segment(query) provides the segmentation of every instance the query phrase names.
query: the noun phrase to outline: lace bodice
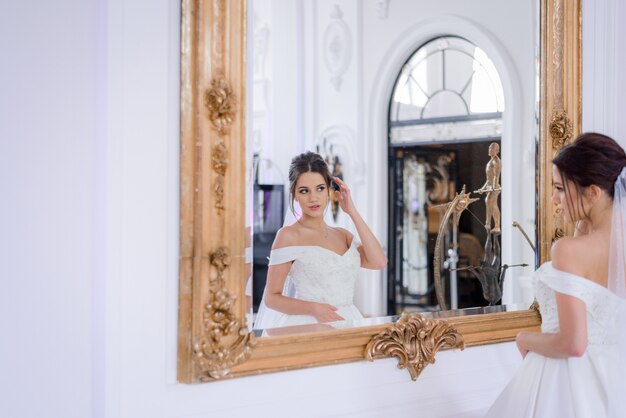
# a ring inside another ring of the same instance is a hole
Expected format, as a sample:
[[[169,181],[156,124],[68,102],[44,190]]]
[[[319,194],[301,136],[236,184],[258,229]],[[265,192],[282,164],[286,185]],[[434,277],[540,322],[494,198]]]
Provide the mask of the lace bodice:
[[[344,254],[340,255],[328,249],[318,246],[293,246],[272,250],[269,265],[280,264],[291,261],[293,262],[288,278],[295,287],[295,297],[303,300],[330,304],[337,307],[353,304],[355,282],[360,268],[360,256],[354,238],[352,244]]]
[[[586,303],[588,335],[588,343],[591,345],[612,344],[616,342],[617,334],[617,325],[615,319],[621,304],[623,301],[606,288],[590,280],[568,273],[553,268],[550,262],[542,265],[535,274],[535,285],[536,297],[539,304],[542,318],[542,332],[557,332],[559,328],[559,323],[555,292],[566,294],[577,298]]]

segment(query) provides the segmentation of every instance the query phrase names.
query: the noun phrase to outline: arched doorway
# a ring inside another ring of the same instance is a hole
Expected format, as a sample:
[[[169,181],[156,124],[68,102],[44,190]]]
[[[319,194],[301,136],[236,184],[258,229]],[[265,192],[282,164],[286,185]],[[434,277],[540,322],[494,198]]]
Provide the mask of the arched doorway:
[[[440,36],[425,43],[412,54],[402,67],[397,77],[390,101],[388,118],[389,174],[389,232],[388,311],[392,314],[404,311],[437,309],[433,281],[433,258],[435,242],[442,213],[440,205],[450,201],[465,184],[467,191],[477,190],[484,184],[489,145],[494,142],[500,145],[504,107],[504,96],[499,74],[492,62],[484,51],[465,39],[455,36]],[[484,205],[478,204],[462,216],[458,236],[445,236],[446,274],[456,276],[453,294],[448,296],[452,307],[484,306],[480,284],[468,274],[451,272],[456,268],[474,264],[482,255],[482,245],[486,236],[484,225],[485,212]]]

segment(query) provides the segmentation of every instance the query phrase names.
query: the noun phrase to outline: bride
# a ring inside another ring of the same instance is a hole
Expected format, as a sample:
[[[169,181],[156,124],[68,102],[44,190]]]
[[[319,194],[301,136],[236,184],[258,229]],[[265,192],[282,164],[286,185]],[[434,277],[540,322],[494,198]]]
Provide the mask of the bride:
[[[524,360],[519,370],[488,412],[488,417],[626,417],[626,395],[623,391],[626,380],[626,267],[625,263],[626,217],[626,153],[613,139],[600,134],[586,133],[562,149],[553,161],[553,201],[563,212],[565,220],[576,224],[575,235],[558,240],[552,247],[552,262],[544,264],[536,273],[536,296],[542,316],[541,333],[520,332],[515,341]]]
[[[297,156],[292,160],[289,173],[291,208],[294,213],[294,201],[301,209],[301,213],[295,223],[279,230],[272,247],[263,299],[254,325],[254,329],[262,329],[297,325],[361,319],[362,315],[353,303],[354,287],[359,268],[381,269],[386,266],[387,260],[381,245],[361,217],[352,200],[350,190],[340,178],[331,177],[326,163],[319,154],[307,152]],[[340,207],[351,218],[361,242],[345,229],[328,226],[324,220],[325,209],[329,206],[331,186],[333,182]]]

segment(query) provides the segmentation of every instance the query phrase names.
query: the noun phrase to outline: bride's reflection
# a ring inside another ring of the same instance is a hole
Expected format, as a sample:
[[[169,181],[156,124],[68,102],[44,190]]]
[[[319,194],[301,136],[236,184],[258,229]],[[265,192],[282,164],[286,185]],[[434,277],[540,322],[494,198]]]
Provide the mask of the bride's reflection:
[[[387,259],[380,243],[366,224],[353,203],[350,190],[340,178],[331,176],[327,164],[319,154],[307,152],[294,157],[289,170],[289,185],[291,207],[295,217],[295,222],[280,229],[272,246],[264,294],[254,325],[257,330],[298,325],[362,319],[363,315],[354,304],[354,290],[359,268],[382,270],[387,264]],[[328,226],[323,217],[331,202],[331,192],[344,213],[350,217],[359,237],[342,228]],[[294,208],[296,202],[302,213],[296,215]]]

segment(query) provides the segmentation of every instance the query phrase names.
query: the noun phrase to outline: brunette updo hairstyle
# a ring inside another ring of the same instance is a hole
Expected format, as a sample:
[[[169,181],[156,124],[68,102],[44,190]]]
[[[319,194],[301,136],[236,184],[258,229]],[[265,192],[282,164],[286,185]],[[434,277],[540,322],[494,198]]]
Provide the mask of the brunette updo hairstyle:
[[[622,170],[626,165],[626,154],[620,145],[613,139],[603,134],[590,132],[582,134],[571,143],[564,147],[560,151],[552,161],[561,175],[566,196],[570,207],[574,207],[571,195],[568,193],[567,182],[571,181],[576,188],[579,199],[579,207],[582,208],[582,193],[584,188],[595,185],[606,191],[613,200],[615,183]],[[583,213],[584,217],[588,217],[588,213]]]
[[[296,156],[292,159],[289,170],[289,180],[290,184],[289,188],[290,194],[290,204],[292,212],[294,212],[293,202],[295,195],[295,190],[297,181],[301,174],[308,172],[314,172],[320,174],[324,179],[327,188],[329,188],[331,183],[331,175],[327,165],[323,158],[319,154],[309,151]]]

